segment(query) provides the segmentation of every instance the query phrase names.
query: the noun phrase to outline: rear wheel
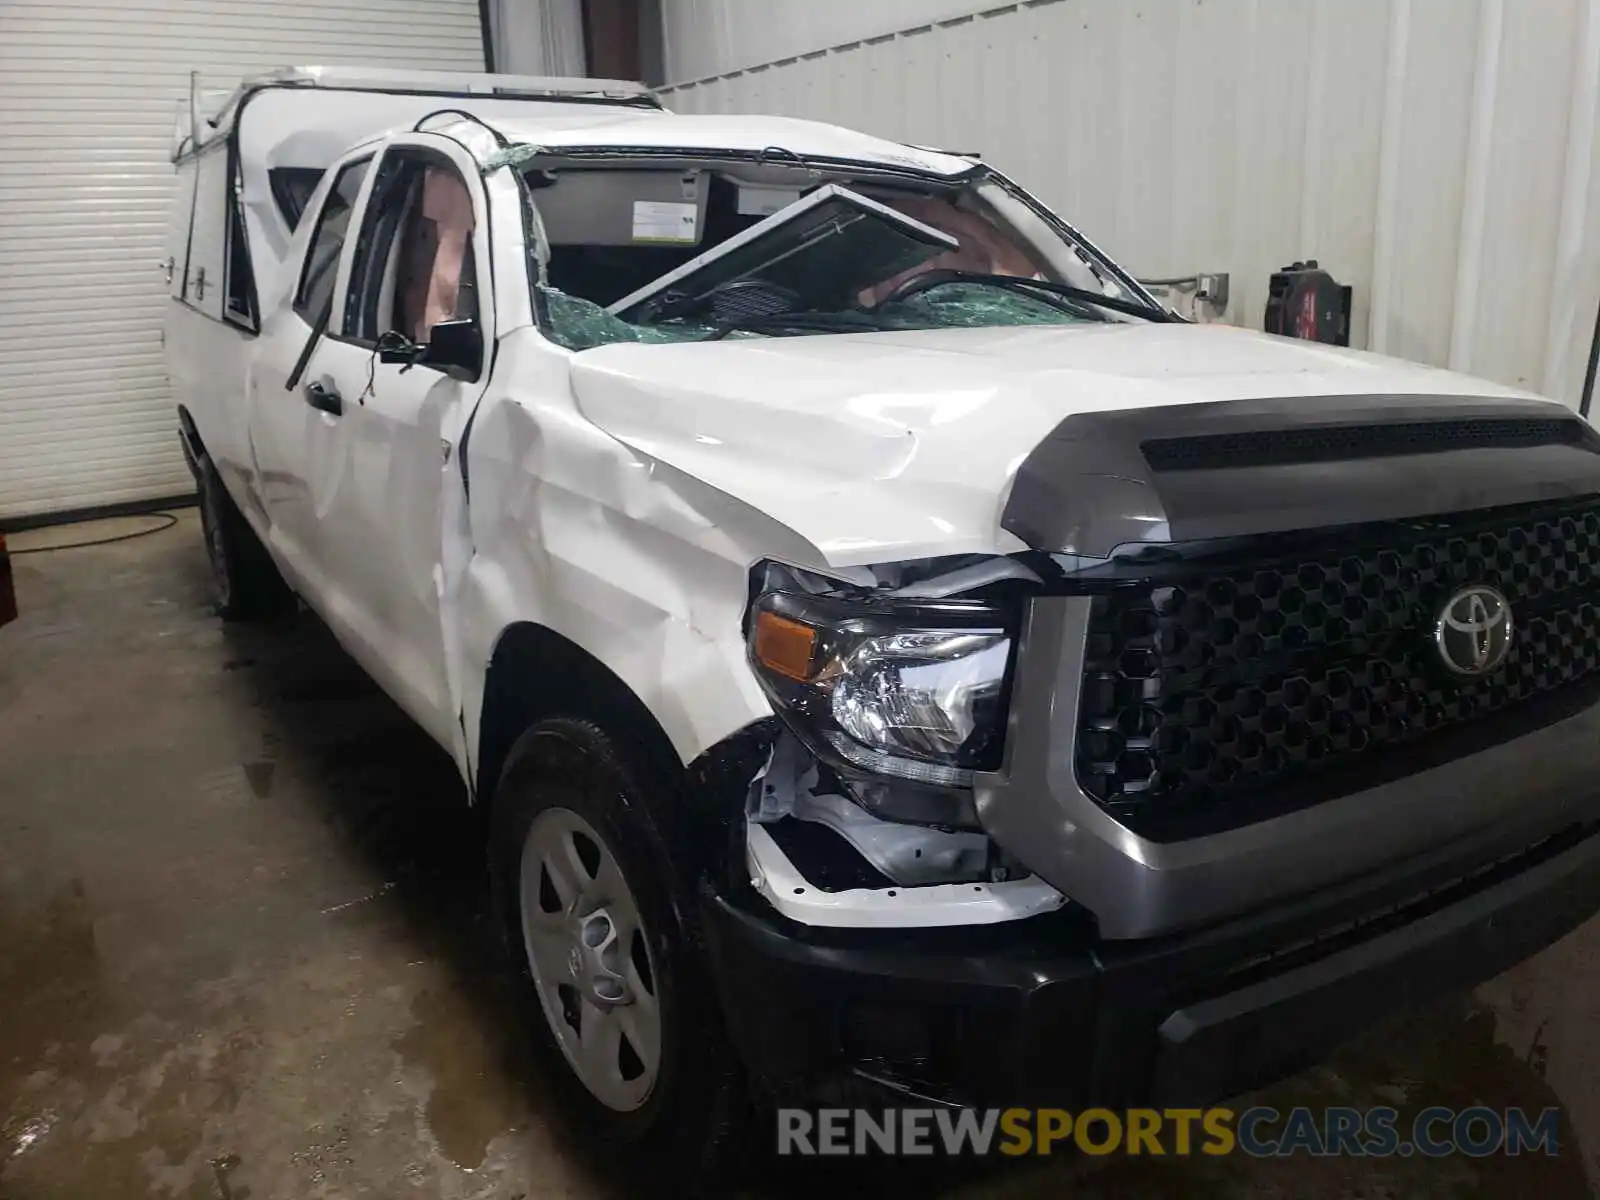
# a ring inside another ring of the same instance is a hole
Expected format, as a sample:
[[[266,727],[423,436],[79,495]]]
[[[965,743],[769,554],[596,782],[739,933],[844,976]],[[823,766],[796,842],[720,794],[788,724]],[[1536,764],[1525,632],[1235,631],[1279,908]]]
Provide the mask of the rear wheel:
[[[208,456],[202,454],[195,462],[200,514],[215,591],[215,607],[220,616],[230,620],[252,619],[281,613],[293,608],[294,597],[264,547],[227,492]]]
[[[490,849],[499,911],[539,1048],[580,1134],[614,1156],[620,1152],[642,1186],[701,1183],[726,1164],[734,1116],[740,1112],[740,1074],[727,1041],[692,898],[652,822],[663,801],[605,733],[586,721],[550,720],[532,728],[513,748],[494,798]]]

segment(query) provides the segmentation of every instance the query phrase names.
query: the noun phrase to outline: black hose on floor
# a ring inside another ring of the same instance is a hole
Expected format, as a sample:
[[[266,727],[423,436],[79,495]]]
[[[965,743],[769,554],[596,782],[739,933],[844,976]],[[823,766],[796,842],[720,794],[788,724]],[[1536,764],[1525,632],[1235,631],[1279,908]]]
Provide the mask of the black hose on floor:
[[[154,512],[145,515],[162,518],[165,523],[127,533],[88,540],[9,551],[11,557],[19,557],[24,555],[45,553],[112,544],[135,539],[164,531],[176,525],[179,519],[177,515],[166,512]]]

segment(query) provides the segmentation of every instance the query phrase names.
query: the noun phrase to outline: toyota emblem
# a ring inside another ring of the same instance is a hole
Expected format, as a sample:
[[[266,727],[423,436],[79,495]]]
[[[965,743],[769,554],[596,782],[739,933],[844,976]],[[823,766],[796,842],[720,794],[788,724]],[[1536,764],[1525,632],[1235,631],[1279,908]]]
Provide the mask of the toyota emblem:
[[[1479,676],[1494,670],[1504,662],[1511,648],[1513,629],[1511,606],[1504,595],[1495,589],[1484,585],[1474,585],[1455,591],[1440,609],[1435,626],[1435,644],[1442,662],[1451,671],[1462,676]]]

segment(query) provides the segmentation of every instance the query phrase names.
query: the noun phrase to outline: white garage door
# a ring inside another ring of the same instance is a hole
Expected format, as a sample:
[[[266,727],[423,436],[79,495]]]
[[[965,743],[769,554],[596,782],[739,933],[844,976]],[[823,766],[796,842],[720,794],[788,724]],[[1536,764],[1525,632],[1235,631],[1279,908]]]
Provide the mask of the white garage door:
[[[475,71],[484,69],[478,0],[0,0],[0,520],[183,494],[193,490],[180,454],[161,354],[160,331],[166,292],[159,262],[173,169],[167,160],[176,103],[188,94],[188,71],[200,69],[203,86],[231,88],[243,76],[284,65],[341,64]]]

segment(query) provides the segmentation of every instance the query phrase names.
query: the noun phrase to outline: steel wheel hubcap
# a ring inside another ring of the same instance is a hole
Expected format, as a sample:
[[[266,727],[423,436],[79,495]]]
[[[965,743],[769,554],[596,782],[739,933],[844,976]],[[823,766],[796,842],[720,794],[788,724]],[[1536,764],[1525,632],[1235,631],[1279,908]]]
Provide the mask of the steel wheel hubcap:
[[[538,813],[529,828],[520,863],[520,915],[526,955],[547,1021],[573,1071],[594,1097],[615,1111],[630,1111],[645,1103],[659,1073],[662,1033],[655,967],[638,906],[609,847],[586,820],[571,810],[555,807]]]

